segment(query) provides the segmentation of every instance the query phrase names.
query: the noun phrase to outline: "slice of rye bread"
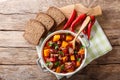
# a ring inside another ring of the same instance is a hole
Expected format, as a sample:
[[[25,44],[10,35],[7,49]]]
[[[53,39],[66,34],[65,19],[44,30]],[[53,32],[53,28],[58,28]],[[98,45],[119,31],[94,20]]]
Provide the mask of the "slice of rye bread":
[[[42,23],[45,27],[48,32],[52,27],[53,29],[54,24],[54,20],[48,15],[42,12],[41,12],[37,14],[36,19],[37,20]]]
[[[45,32],[45,28],[41,23],[36,20],[31,19],[27,24],[25,29],[25,33],[23,35],[26,40],[30,43],[34,45],[38,45],[41,38]]]
[[[56,26],[58,26],[63,23],[65,22],[65,16],[58,8],[54,7],[50,7],[47,11],[48,16],[49,15],[55,20]]]

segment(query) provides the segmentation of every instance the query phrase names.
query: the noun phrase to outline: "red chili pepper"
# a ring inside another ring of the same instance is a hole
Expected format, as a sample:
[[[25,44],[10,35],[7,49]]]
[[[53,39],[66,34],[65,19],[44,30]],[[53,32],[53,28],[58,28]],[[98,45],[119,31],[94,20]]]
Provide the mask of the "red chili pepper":
[[[72,23],[74,20],[76,16],[76,10],[74,9],[70,17],[63,28],[64,29],[68,28]]]
[[[70,26],[71,31],[75,32],[74,31],[75,24],[76,26],[78,23],[82,23],[86,17],[86,14],[82,14],[80,15],[75,19],[71,25],[71,28]]]
[[[90,39],[91,29],[93,25],[95,22],[95,16],[90,16],[91,20],[88,25],[87,29],[88,31],[87,30],[88,40]]]

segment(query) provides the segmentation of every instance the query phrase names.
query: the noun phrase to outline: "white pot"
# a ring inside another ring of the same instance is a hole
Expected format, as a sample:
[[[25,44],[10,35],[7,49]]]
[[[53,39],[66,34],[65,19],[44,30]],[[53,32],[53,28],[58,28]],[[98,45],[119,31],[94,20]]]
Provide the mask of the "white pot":
[[[45,64],[43,57],[43,49],[45,45],[46,41],[48,41],[53,35],[61,33],[69,33],[74,36],[76,36],[76,34],[70,31],[66,30],[60,30],[56,31],[48,35],[43,42],[40,48],[40,52],[39,55],[41,60],[43,64],[41,65],[44,65],[45,68],[52,73],[56,75],[65,76],[71,75],[74,74],[80,70],[81,70],[85,62],[87,54],[87,49],[85,48],[85,55],[83,60],[81,64],[75,71],[67,73],[57,73],[49,69]],[[85,45],[81,38],[79,37],[77,38],[81,41],[82,45],[83,45],[86,46]]]

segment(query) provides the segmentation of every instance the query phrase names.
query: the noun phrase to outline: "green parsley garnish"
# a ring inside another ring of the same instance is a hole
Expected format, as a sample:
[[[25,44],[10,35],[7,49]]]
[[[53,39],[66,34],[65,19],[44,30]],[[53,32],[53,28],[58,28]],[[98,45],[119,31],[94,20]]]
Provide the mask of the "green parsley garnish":
[[[74,54],[77,54],[77,52],[78,51],[74,50]]]
[[[65,54],[61,51],[59,51],[57,52],[61,55],[63,55]]]
[[[52,47],[54,43],[51,41],[47,44],[51,47],[51,45]]]
[[[61,65],[61,70],[64,70],[65,66],[64,68],[64,65]]]
[[[46,66],[48,66],[52,63],[48,61],[47,61],[46,64]]]
[[[80,61],[81,59],[82,58],[77,58],[77,61]]]
[[[56,63],[55,61],[55,66],[59,66],[60,64],[60,62],[58,60]]]
[[[58,44],[54,43],[54,48],[57,49],[59,48]]]

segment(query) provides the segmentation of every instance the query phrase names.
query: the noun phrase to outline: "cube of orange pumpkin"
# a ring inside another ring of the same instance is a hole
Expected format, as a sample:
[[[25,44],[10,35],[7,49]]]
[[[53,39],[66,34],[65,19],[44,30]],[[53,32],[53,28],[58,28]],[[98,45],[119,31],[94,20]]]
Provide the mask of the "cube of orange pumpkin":
[[[72,56],[70,57],[72,61],[75,60],[75,56],[74,55],[70,55]]]
[[[72,36],[68,35],[66,37],[66,41],[70,41],[74,38]]]
[[[68,44],[68,42],[64,41],[63,40],[62,45],[61,47],[66,48]]]
[[[48,49],[44,49],[44,56],[46,57],[50,56],[49,55],[50,50]]]
[[[56,72],[59,73],[61,72],[61,69],[59,65],[56,69]]]
[[[84,48],[81,48],[78,52],[79,55],[86,53],[85,52]]]
[[[77,61],[76,63],[76,67],[79,67],[80,65],[80,61]]]
[[[53,40],[54,41],[58,41],[60,39],[60,35],[54,35]]]

